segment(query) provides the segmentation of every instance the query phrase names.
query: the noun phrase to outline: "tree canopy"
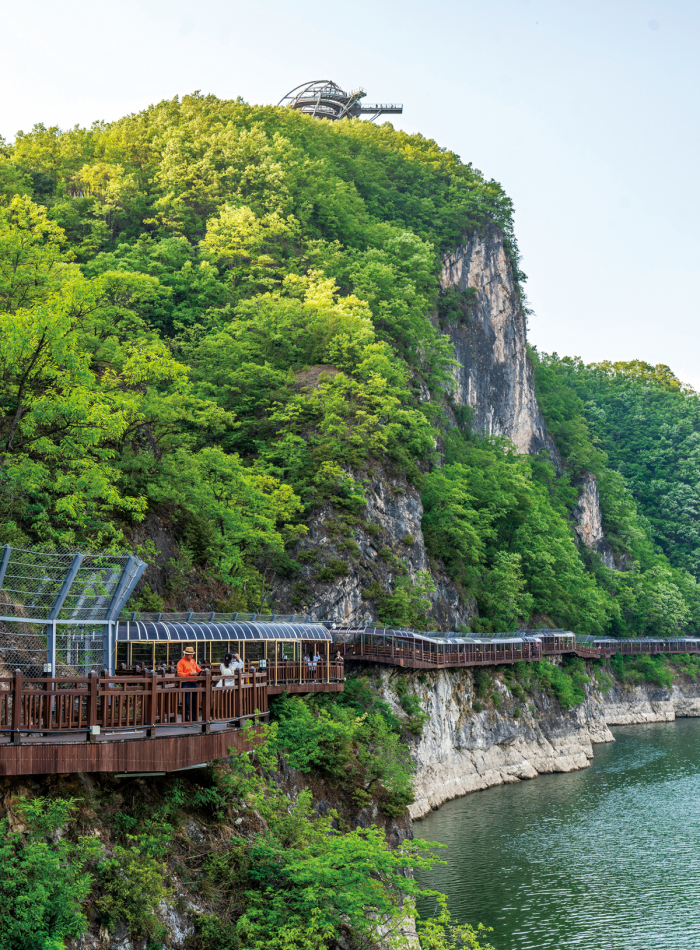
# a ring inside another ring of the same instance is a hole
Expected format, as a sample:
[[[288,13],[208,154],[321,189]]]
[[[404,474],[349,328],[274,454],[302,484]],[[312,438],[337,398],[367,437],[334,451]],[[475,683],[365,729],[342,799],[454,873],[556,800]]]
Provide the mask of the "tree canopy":
[[[528,621],[566,625],[583,632],[679,630],[697,623],[698,507],[696,503],[697,400],[664,368],[630,364],[591,366],[534,355],[538,395],[565,464],[558,478],[548,460],[518,458],[506,444],[445,427],[452,353],[444,322],[459,318],[436,293],[440,256],[477,228],[500,226],[520,281],[510,201],[500,185],[431,140],[358,120],[324,124],[292,111],[195,94],[157,104],[119,121],[66,130],[38,125],[0,148],[0,541],[123,546],[146,516],[155,512],[177,541],[182,570],[198,570],[228,591],[221,609],[259,609],[266,565],[292,574],[309,519],[320,505],[331,505],[339,534],[347,538],[363,515],[367,479],[375,464],[404,475],[422,491],[429,554],[444,564],[464,596],[478,603],[477,629],[511,628]],[[570,521],[579,479],[586,470],[598,477],[606,534],[625,572],[611,572],[576,542]],[[397,559],[392,589],[369,583],[364,593],[385,621],[428,626],[433,580],[425,572],[411,582]],[[294,610],[309,595],[302,584],[285,608]],[[338,559],[317,574],[342,571]]]

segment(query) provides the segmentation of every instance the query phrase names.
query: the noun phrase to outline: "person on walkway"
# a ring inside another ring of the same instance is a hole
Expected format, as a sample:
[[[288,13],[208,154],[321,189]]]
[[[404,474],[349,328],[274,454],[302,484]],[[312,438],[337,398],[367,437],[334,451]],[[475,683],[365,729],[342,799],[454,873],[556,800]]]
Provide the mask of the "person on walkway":
[[[202,672],[195,659],[195,649],[191,646],[186,646],[183,656],[179,661],[177,665],[177,675],[182,678],[194,676]],[[190,721],[190,716],[191,708],[189,691],[196,689],[197,684],[195,680],[191,680],[183,679],[181,685],[183,689],[187,691],[184,698],[183,721],[187,722]]]
[[[225,653],[224,661],[220,666],[220,670],[222,678],[216,684],[217,687],[235,687],[235,671],[243,669],[243,663],[238,654]]]

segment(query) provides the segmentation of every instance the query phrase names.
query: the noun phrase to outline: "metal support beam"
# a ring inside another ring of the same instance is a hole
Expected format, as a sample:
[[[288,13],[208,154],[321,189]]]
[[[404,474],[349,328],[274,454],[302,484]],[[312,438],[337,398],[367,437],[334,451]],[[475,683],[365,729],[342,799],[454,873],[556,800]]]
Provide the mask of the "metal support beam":
[[[55,677],[56,655],[56,625],[54,621],[57,619],[84,558],[83,553],[79,553],[75,556],[52,607],[48,617],[50,624],[46,629],[47,637],[47,663],[51,664],[51,675]]]
[[[116,647],[113,632],[120,613],[147,567],[146,563],[131,554],[124,568],[106,615],[106,621],[103,636],[103,667],[108,670],[110,676],[114,675],[116,663]]]
[[[131,555],[123,569],[106,613],[106,620],[112,620],[117,616],[125,600],[123,596],[126,588],[130,586],[132,580],[137,566],[140,563],[134,555]],[[140,577],[143,570],[137,575]]]
[[[0,590],[3,584],[12,549],[11,546],[6,544],[3,549],[2,561],[0,563]]]

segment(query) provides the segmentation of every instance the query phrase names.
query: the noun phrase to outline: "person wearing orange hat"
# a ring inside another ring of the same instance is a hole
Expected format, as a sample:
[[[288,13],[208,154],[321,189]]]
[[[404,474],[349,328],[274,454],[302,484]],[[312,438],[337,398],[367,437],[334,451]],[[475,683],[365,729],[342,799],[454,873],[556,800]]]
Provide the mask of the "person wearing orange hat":
[[[195,658],[195,649],[191,646],[186,646],[182,657],[177,664],[177,675],[181,678],[195,676],[201,672],[200,668],[197,664]],[[184,712],[183,721],[190,721],[190,694],[186,691],[184,699]],[[196,681],[185,679],[181,685],[184,690],[191,690],[196,688]]]

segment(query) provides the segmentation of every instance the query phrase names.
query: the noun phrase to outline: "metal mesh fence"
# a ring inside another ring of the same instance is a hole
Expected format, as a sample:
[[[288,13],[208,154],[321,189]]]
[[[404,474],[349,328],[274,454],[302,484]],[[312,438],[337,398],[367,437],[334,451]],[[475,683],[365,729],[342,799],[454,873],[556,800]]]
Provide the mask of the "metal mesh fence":
[[[0,616],[37,619],[50,619],[97,620],[105,617],[126,567],[135,563],[138,567],[142,563],[129,555],[85,554],[71,551],[51,552],[5,547],[2,551],[2,562],[0,566]]]
[[[12,677],[18,669],[24,677],[42,677],[47,660],[48,640],[46,628],[40,624],[20,623],[0,623],[0,678]],[[56,667],[54,675],[58,677],[89,674],[90,670],[101,671],[104,664],[104,628],[65,627],[58,627],[56,639]]]
[[[272,622],[301,623],[309,621],[309,615],[303,614],[242,613],[200,612],[170,612],[166,613],[135,611],[123,611],[119,619],[123,621],[131,620],[140,621],[199,622],[233,622],[256,621],[262,623]],[[313,621],[329,625],[331,621]]]
[[[104,665],[104,630],[100,628],[94,629],[78,627],[61,628],[56,640],[56,676],[69,676],[74,674],[87,675],[92,671],[101,672]]]
[[[23,622],[16,623],[0,622],[0,677],[12,677],[16,670],[20,670],[25,677],[37,677],[42,675],[47,656],[47,639],[45,627],[41,625]]]
[[[45,663],[55,661],[54,676],[84,675],[93,669],[101,670],[104,660],[104,639],[108,621],[115,619],[145,568],[145,564],[137,557],[124,553],[113,554],[16,548],[6,545],[0,549],[0,677],[12,676],[17,669],[27,677],[41,676],[45,671]]]

